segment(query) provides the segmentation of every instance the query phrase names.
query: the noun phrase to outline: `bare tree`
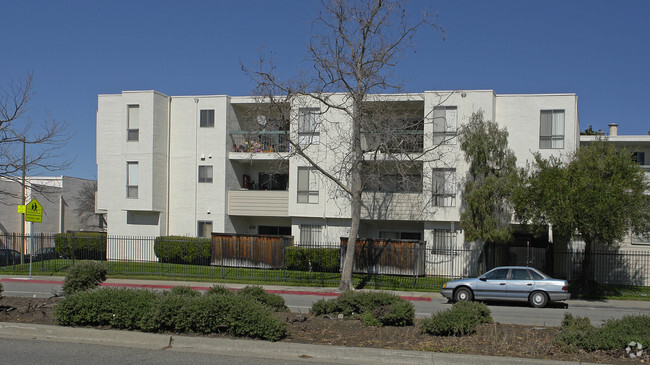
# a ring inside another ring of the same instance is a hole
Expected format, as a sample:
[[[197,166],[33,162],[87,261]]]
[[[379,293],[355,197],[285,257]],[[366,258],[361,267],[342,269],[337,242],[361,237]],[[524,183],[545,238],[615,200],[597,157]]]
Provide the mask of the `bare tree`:
[[[37,173],[47,171],[59,171],[68,167],[71,161],[63,157],[59,150],[69,141],[66,123],[47,118],[38,130],[32,130],[32,124],[28,116],[28,107],[33,95],[33,77],[31,73],[24,77],[10,83],[8,87],[0,87],[0,178],[11,180],[22,184],[21,176],[23,172]],[[35,184],[32,189],[39,189]]]
[[[95,208],[95,195],[97,190],[97,186],[96,182],[90,182],[83,185],[74,198],[73,198],[76,204],[74,210],[78,217],[81,225],[86,229],[105,231],[106,229],[106,222],[105,215],[96,213]]]
[[[422,160],[430,155],[430,149],[422,147],[424,118],[423,97],[414,97],[410,100],[400,99],[391,104],[389,96],[376,93],[400,91],[401,87],[394,79],[392,72],[405,51],[414,45],[414,37],[417,31],[425,27],[441,30],[433,21],[432,15],[426,12],[415,21],[410,20],[402,2],[395,0],[354,1],[334,0],[322,0],[323,11],[313,22],[314,32],[307,49],[307,57],[311,70],[287,81],[281,80],[277,75],[272,61],[264,56],[259,59],[259,68],[253,69],[244,66],[244,71],[256,79],[257,86],[255,90],[267,115],[272,115],[278,129],[287,131],[287,139],[290,153],[309,165],[333,184],[337,191],[346,196],[351,219],[348,242],[339,290],[352,290],[352,272],[356,242],[363,208],[369,209],[362,196],[365,191],[381,191],[383,178],[392,175],[396,177],[421,173]],[[320,135],[326,136],[327,141],[321,144]]]

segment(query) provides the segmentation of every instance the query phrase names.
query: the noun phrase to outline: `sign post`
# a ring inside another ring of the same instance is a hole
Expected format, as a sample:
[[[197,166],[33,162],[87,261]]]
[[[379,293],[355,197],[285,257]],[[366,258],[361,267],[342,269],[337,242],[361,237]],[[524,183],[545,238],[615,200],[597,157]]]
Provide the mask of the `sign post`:
[[[33,240],[34,232],[33,225],[36,221],[38,223],[42,222],[43,209],[41,205],[38,200],[34,198],[27,204],[23,207],[25,216],[25,220],[31,222],[30,247],[30,259],[29,276],[31,279],[32,273],[32,261],[34,253],[33,250]]]

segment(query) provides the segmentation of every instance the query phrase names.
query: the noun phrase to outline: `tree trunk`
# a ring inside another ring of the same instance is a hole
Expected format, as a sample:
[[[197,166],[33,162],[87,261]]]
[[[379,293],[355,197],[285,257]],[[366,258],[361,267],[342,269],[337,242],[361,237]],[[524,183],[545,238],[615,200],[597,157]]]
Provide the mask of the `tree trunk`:
[[[594,276],[591,257],[592,255],[592,242],[588,239],[584,239],[585,247],[580,278],[579,281],[585,287],[592,284],[594,280]]]

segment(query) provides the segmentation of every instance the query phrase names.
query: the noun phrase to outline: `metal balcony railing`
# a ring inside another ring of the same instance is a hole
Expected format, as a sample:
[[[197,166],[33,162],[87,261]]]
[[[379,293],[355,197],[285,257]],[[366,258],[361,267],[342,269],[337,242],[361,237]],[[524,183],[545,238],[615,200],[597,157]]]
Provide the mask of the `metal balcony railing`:
[[[238,152],[263,153],[278,152],[289,152],[289,139],[288,132],[284,131],[231,131],[229,133],[232,144],[231,152]]]

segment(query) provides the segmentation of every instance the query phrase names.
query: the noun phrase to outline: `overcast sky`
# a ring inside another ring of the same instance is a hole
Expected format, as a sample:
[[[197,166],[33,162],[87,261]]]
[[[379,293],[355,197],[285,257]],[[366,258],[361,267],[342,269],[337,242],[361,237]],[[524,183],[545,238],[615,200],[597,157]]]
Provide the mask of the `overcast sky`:
[[[58,174],[96,179],[95,142],[97,95],[101,93],[119,93],[123,90],[156,90],[171,96],[215,94],[249,95],[253,85],[240,68],[240,61],[252,65],[260,52],[272,52],[282,72],[289,75],[304,64],[305,46],[311,36],[311,21],[319,9],[319,1],[186,1],[121,0],[99,1],[60,1],[0,0],[0,85],[5,86],[12,80],[33,71],[35,96],[31,103],[29,116],[35,124],[47,116],[66,121],[74,135],[63,153],[76,158],[73,167]],[[447,29],[446,41],[435,31],[420,32],[414,52],[408,52],[394,73],[405,81],[405,91],[490,89],[498,93],[577,93],[581,127],[607,130],[607,123],[619,123],[619,134],[647,134],[650,129],[648,110],[650,71],[650,0],[596,1],[481,1],[408,1],[414,16],[425,7],[438,12],[437,22]]]

